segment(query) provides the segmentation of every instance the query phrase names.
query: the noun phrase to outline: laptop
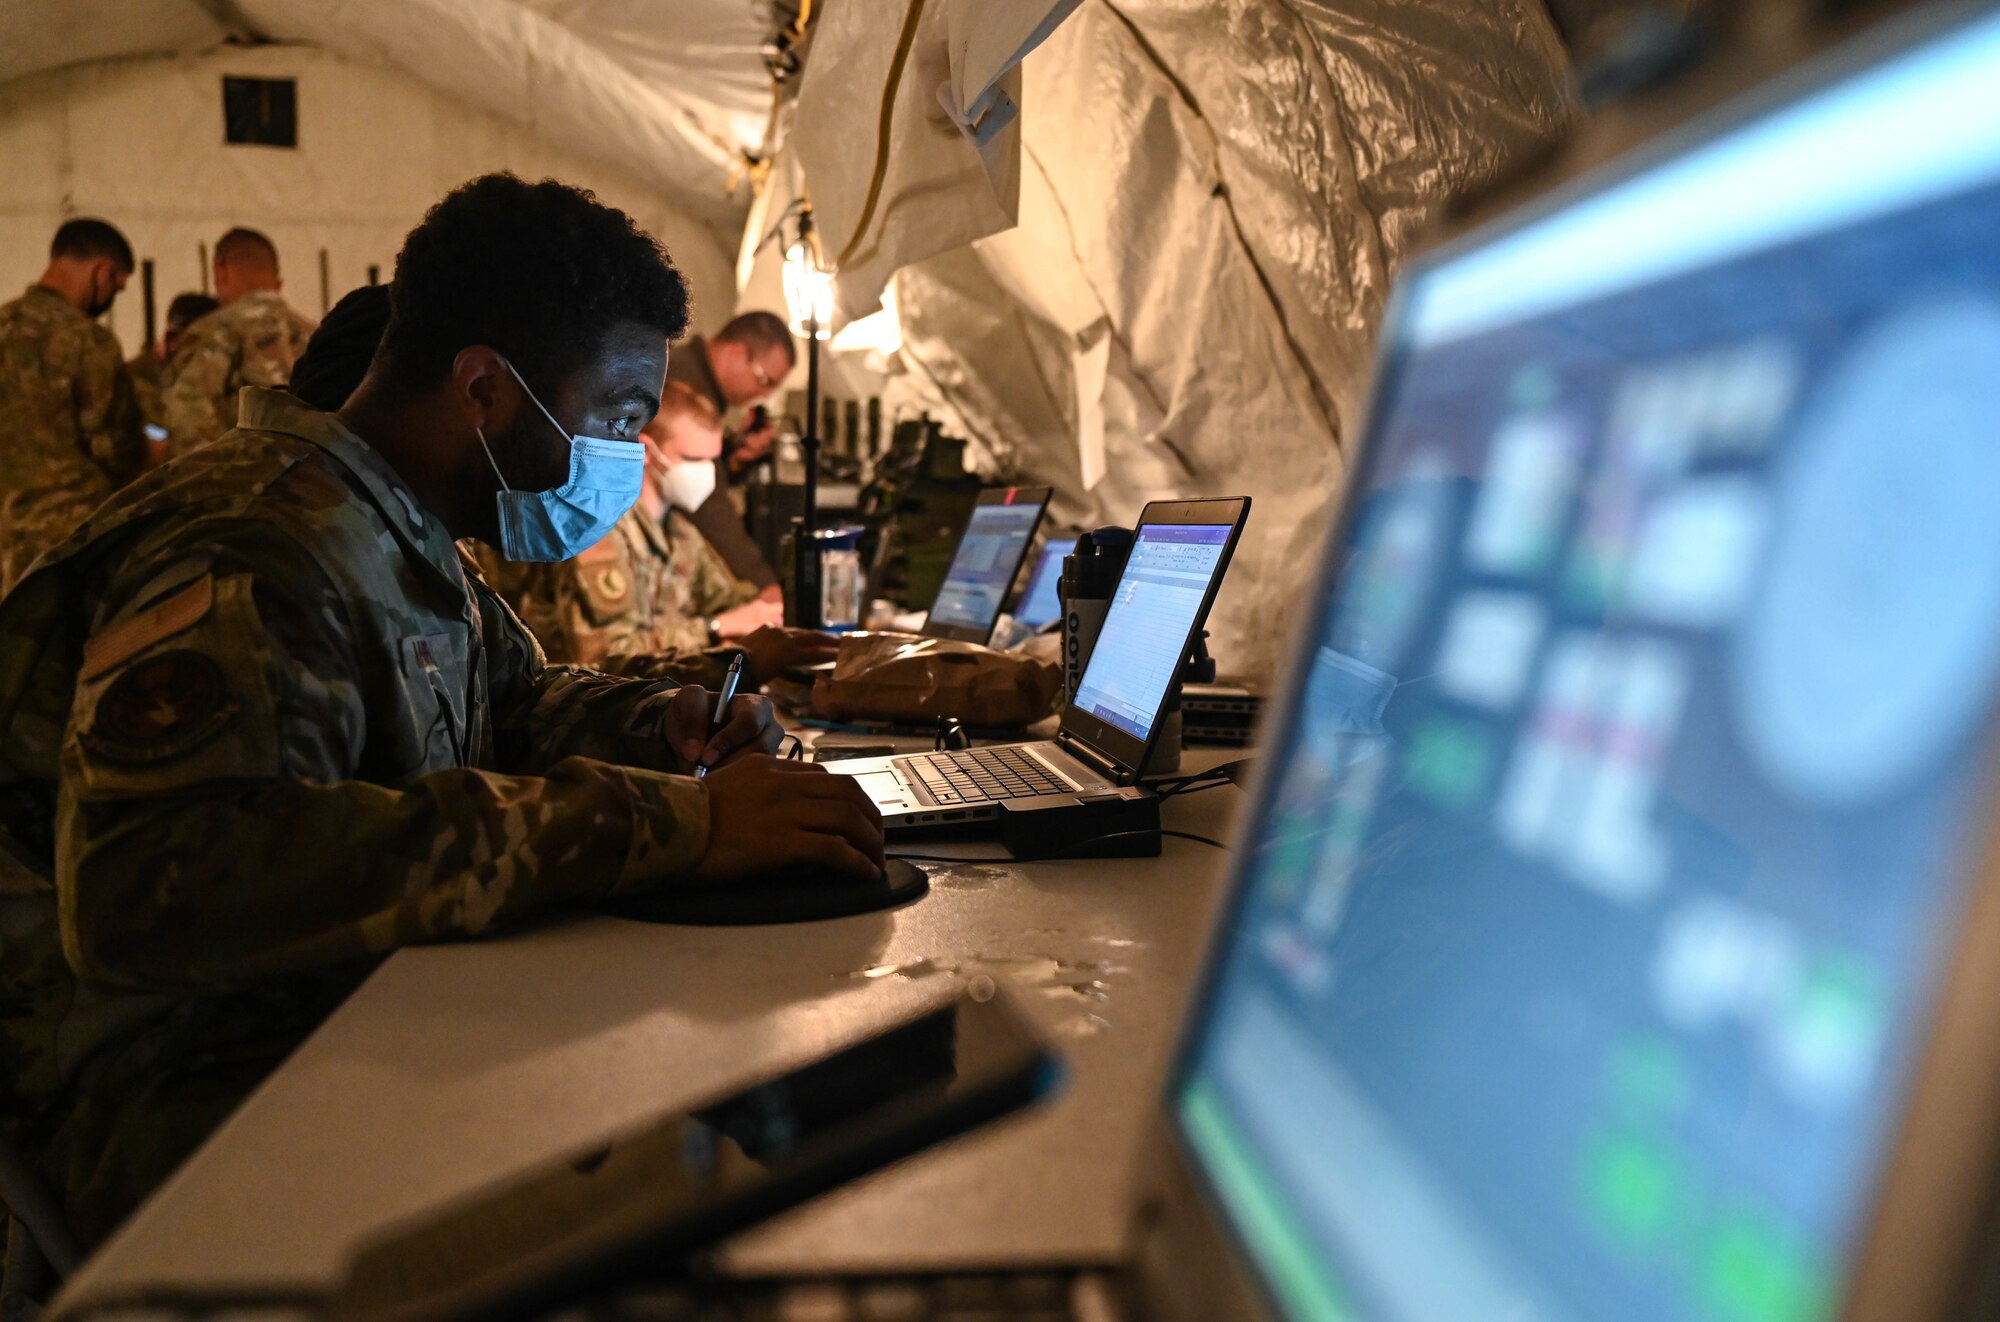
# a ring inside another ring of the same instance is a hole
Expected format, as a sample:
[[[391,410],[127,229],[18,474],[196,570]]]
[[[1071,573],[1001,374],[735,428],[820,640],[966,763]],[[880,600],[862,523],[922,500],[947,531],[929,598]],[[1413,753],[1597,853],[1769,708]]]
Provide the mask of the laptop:
[[[982,490],[922,630],[922,636],[987,644],[1045,513],[1051,493],[1048,487],[1011,487]]]
[[[1132,548],[1078,690],[1065,705],[1056,739],[949,752],[841,760],[828,769],[858,778],[876,804],[888,829],[962,825],[998,818],[1002,801],[1100,794],[1135,784],[1145,763],[1176,673],[1208,615],[1250,510],[1249,498],[1150,502],[1142,512]]]
[[[1013,612],[1014,621],[1027,631],[1038,632],[1059,622],[1062,615],[1060,588],[1064,560],[1074,549],[1075,531],[1058,530],[1050,534],[1043,544]]]

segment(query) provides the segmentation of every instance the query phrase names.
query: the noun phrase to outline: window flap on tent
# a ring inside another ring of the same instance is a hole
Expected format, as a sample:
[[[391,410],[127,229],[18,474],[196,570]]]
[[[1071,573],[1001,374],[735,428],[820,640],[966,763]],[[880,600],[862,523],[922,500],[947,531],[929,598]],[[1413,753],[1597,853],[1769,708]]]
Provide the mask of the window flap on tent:
[[[827,260],[839,269],[837,321],[865,315],[877,306],[881,291],[898,268],[1013,226],[1019,185],[1020,61],[1076,7],[1080,0],[1015,0],[1000,6],[978,0],[907,0],[901,5],[833,5],[818,21],[789,144],[804,171]]]

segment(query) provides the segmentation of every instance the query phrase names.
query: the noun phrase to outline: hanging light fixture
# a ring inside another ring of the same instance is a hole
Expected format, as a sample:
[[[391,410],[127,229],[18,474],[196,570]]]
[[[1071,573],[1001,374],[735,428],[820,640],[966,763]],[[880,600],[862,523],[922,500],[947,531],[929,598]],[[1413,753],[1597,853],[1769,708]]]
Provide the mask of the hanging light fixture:
[[[834,274],[820,268],[816,245],[811,241],[810,216],[809,212],[802,214],[800,235],[786,250],[782,267],[783,290],[790,315],[790,328],[795,336],[816,340],[830,339],[833,312]]]

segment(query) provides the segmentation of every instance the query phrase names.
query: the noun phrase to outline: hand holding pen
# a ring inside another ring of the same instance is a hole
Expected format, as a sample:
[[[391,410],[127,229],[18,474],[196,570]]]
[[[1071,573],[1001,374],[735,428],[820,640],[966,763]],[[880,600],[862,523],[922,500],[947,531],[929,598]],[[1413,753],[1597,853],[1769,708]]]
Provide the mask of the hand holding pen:
[[[732,659],[727,670],[710,719],[707,742],[708,748],[713,750],[726,725],[726,716],[739,688],[745,665],[745,655],[739,652]],[[698,779],[704,778],[709,770],[710,760],[705,754],[703,758],[696,766],[693,775]]]
[[[738,694],[745,670],[740,656],[733,661],[719,693],[713,695],[699,686],[685,686],[673,697],[667,709],[663,729],[667,742],[698,777],[745,754],[775,752],[783,733],[766,698]]]

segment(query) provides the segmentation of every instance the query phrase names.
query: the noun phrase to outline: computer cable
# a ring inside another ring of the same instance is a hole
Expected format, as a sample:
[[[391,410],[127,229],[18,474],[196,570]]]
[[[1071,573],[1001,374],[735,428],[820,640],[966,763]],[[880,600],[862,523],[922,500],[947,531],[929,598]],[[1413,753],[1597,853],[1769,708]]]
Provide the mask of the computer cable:
[[[1242,758],[1206,770],[1175,778],[1153,782],[1151,786],[1160,799],[1212,788],[1225,784],[1241,785],[1254,759]]]

